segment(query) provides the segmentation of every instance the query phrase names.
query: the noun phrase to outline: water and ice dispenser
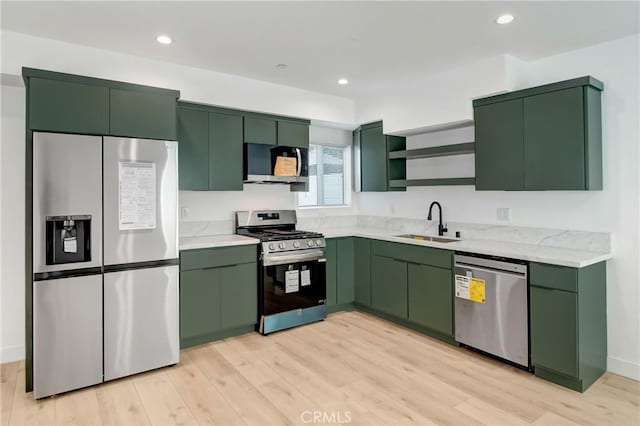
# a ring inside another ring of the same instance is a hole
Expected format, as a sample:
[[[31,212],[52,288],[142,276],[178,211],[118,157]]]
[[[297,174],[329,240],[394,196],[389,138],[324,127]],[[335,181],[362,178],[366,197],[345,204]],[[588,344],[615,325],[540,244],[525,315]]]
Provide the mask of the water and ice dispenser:
[[[46,264],[51,265],[82,262],[87,262],[91,260],[91,215],[78,215],[74,216],[46,216]]]

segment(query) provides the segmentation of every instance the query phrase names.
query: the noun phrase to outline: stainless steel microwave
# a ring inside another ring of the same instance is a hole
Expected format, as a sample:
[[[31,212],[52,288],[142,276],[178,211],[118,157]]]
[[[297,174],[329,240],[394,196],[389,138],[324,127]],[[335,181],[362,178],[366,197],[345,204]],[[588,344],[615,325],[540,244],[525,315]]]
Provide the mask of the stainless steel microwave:
[[[243,178],[245,183],[303,183],[308,181],[308,149],[304,148],[279,146],[263,144],[244,143],[244,163]],[[276,162],[279,157],[295,158],[296,164],[296,171],[295,176],[276,176],[275,173]]]

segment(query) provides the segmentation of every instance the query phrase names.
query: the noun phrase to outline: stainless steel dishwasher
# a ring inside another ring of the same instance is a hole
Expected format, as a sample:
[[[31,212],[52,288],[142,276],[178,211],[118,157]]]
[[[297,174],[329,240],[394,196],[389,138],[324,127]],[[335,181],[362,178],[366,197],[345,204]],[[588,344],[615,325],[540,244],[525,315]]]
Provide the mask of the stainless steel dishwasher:
[[[457,342],[504,359],[529,369],[528,287],[527,282],[527,263],[505,259],[485,258],[464,254],[455,254],[455,337]]]

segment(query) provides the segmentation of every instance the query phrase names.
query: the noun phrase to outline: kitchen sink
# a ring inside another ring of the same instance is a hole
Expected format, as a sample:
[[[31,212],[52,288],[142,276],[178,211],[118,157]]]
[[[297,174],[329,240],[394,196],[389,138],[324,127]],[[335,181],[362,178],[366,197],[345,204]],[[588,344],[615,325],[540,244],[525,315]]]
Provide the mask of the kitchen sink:
[[[414,234],[404,234],[402,235],[396,235],[396,237],[405,238],[422,241],[440,242],[445,243],[460,241],[459,239],[443,237],[435,236],[429,236]]]

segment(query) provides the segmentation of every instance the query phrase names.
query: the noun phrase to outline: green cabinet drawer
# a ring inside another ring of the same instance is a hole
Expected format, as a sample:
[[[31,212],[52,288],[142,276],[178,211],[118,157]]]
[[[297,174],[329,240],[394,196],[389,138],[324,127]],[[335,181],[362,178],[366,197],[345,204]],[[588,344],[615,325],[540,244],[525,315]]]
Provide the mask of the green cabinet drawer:
[[[100,86],[37,78],[31,77],[29,81],[28,94],[28,108],[29,126],[31,130],[39,130],[46,131],[104,135],[109,134],[109,88]]]
[[[387,151],[385,138],[382,126],[377,127],[365,128],[360,133],[359,150],[360,162],[359,166],[360,182],[361,191],[366,192],[376,192],[387,191],[388,185],[387,160]]]
[[[453,283],[451,270],[426,265],[408,264],[408,320],[448,336],[453,336]]]
[[[350,237],[348,238],[341,238],[336,240],[337,250],[336,254],[337,262],[337,303],[340,304],[351,303],[355,300],[354,277],[354,239]]]
[[[529,274],[531,284],[537,286],[573,292],[577,292],[578,288],[578,269],[563,266],[535,263],[531,262],[530,265],[530,270]]]
[[[170,94],[162,94],[154,91],[140,90],[130,90],[111,88],[109,94],[110,135],[167,140],[177,140],[176,123],[176,98]]]
[[[530,290],[531,346],[531,356],[534,367],[538,366],[571,377],[578,377],[578,335],[577,322],[578,316],[577,309],[578,297],[575,293],[559,290],[532,286]]]
[[[284,146],[293,147],[308,148],[309,144],[309,124],[281,121],[277,121],[277,145]]]
[[[575,87],[570,89],[561,90],[524,98],[524,158],[525,186],[527,190],[585,190],[585,139],[583,87]],[[501,164],[510,164],[503,156]]]
[[[221,274],[220,269],[184,271],[180,273],[180,329],[181,341],[185,341],[217,332],[221,327],[220,316]]]
[[[276,120],[270,119],[244,116],[244,142],[249,143],[273,145],[277,145],[276,130]]]
[[[355,302],[367,306],[371,306],[371,242],[369,239],[356,237],[354,239],[354,292]]]
[[[337,304],[337,269],[338,271],[337,262],[338,261],[337,254],[337,244],[336,239],[326,239],[325,256],[327,260],[326,265],[326,302],[327,306],[333,306]]]
[[[180,267],[181,271],[209,268],[234,265],[246,263],[255,263],[257,260],[257,245],[251,245],[211,248],[187,250],[180,251]]]
[[[452,269],[453,252],[452,251],[409,244],[396,243],[383,241],[372,241],[372,254],[401,260],[413,263],[424,264],[443,268]]]
[[[391,258],[373,255],[371,269],[371,307],[378,310],[401,319],[407,319],[407,263]]]
[[[243,119],[241,115],[236,115],[217,113],[209,113],[209,190],[220,190],[243,191]]]
[[[524,144],[523,99],[512,100],[476,107],[474,111],[475,135],[476,150],[475,154],[476,190],[525,190]]]
[[[181,190],[209,190],[209,120],[207,111],[179,107],[177,110],[178,122],[179,162],[179,186]]]
[[[220,308],[221,316],[220,324],[222,329],[234,328],[257,323],[257,306],[258,302],[257,298],[258,294],[257,283],[257,263],[248,263],[220,268],[221,280],[221,304]]]

